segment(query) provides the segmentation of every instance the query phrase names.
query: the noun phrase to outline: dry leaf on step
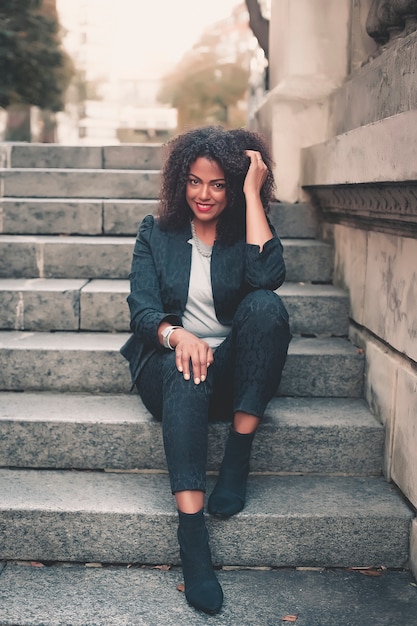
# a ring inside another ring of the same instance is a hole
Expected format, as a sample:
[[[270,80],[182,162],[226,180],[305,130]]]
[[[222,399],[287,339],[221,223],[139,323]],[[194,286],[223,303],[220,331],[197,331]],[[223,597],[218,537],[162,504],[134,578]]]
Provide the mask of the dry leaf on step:
[[[181,583],[177,585],[177,590],[184,593],[185,591],[185,585]]]
[[[296,622],[298,619],[298,615],[287,615],[283,617],[281,621],[286,622]]]
[[[382,572],[378,569],[372,566],[367,566],[369,567],[355,567],[347,568],[348,571],[358,572],[359,573],[366,576],[374,577],[378,577],[382,575]]]

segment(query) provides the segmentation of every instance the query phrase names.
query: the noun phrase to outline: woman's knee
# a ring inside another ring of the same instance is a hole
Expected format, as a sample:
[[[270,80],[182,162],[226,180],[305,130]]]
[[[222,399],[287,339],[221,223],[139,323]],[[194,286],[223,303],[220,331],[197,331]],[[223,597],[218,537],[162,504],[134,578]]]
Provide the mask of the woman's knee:
[[[247,295],[241,302],[236,313],[235,320],[239,324],[246,322],[258,324],[260,322],[265,329],[269,332],[276,330],[287,331],[289,335],[289,318],[288,313],[280,297],[274,291],[266,290],[255,290]]]

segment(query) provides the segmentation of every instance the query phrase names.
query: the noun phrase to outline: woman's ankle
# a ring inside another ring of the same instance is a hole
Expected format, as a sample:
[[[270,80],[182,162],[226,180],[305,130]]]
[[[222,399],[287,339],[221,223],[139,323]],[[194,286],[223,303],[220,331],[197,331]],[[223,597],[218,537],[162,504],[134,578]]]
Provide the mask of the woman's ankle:
[[[204,505],[204,492],[196,490],[185,490],[175,493],[175,498],[178,511],[188,514],[194,514],[198,512],[203,509]]]

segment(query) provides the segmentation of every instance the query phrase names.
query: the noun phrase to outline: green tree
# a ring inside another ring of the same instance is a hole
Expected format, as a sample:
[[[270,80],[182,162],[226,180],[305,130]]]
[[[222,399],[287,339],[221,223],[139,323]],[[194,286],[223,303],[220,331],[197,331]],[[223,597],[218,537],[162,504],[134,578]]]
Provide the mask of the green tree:
[[[19,117],[24,118],[30,104],[51,112],[61,111],[64,107],[64,95],[74,70],[72,61],[62,48],[59,23],[54,2],[38,0],[2,0],[0,7],[0,106],[8,110],[9,120],[6,136],[6,140],[30,140],[30,127],[27,122],[19,127]]]
[[[245,65],[244,59],[239,59],[233,63],[224,63],[217,52],[218,38],[212,33],[207,33],[183,58],[172,73],[165,77],[158,97],[161,102],[169,104],[178,110],[178,130],[181,132],[187,128],[209,123],[219,123],[227,127],[233,127],[240,126],[245,123],[245,116],[236,106],[238,102],[244,98],[248,85],[249,71]]]

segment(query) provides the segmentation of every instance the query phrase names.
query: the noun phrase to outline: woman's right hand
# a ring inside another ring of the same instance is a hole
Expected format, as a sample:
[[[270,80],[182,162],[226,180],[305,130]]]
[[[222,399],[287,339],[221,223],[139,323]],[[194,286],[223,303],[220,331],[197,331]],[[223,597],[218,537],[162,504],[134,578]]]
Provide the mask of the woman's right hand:
[[[185,380],[190,380],[190,362],[192,366],[193,378],[195,385],[205,381],[207,376],[207,370],[214,359],[213,352],[208,343],[182,328],[178,328],[170,335],[170,344],[175,348],[176,364],[178,371],[182,373]]]

